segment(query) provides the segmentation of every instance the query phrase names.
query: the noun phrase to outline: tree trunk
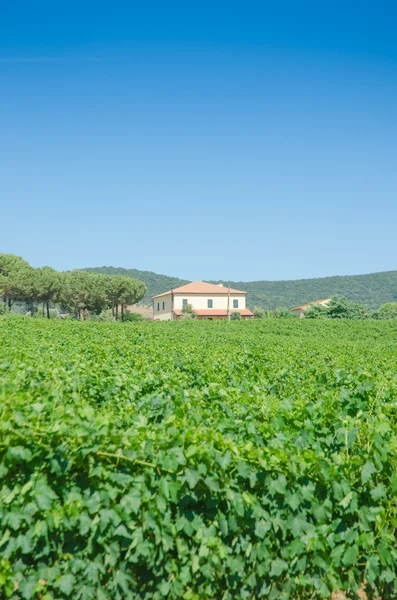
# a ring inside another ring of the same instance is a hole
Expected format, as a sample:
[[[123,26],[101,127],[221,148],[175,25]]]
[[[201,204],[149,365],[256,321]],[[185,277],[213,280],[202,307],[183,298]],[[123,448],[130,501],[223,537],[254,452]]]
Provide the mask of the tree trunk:
[[[10,296],[8,299],[8,307],[10,310],[12,306],[12,302]]]
[[[115,315],[114,314],[115,311],[114,310],[114,301],[112,301],[112,318],[113,320]]]
[[[48,319],[50,319],[49,304],[50,303],[46,302],[47,318]]]
[[[119,308],[117,303],[116,306],[116,321],[118,321],[118,308]]]
[[[122,322],[124,322],[124,304],[121,304],[121,308]]]
[[[44,319],[44,310],[45,304],[43,300],[42,305],[42,316]]]
[[[32,318],[35,317],[35,306],[33,302],[31,302],[30,306],[31,312],[31,316]]]

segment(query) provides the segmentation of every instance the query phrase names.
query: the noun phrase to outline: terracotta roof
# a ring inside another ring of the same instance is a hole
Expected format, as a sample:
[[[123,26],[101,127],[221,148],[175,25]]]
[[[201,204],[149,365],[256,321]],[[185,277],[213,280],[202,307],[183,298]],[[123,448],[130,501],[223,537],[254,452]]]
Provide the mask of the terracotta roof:
[[[327,303],[331,301],[331,298],[324,298],[326,299],[322,299],[314,301],[311,302],[300,306],[295,307],[291,309],[292,311],[305,309],[314,304],[318,304]]]
[[[228,294],[228,287],[226,286],[213,284],[201,281],[195,281],[172,290],[174,294],[208,294],[212,295],[221,294]],[[230,288],[230,294],[247,294],[247,292]],[[157,298],[171,293],[170,289],[169,291],[154,296],[151,298]]]
[[[227,309],[195,309],[195,313],[199,316],[227,316]],[[234,312],[239,312],[241,316],[253,316],[253,313],[248,309],[230,309],[230,315]],[[173,313],[178,316],[182,316],[182,309],[173,309]]]

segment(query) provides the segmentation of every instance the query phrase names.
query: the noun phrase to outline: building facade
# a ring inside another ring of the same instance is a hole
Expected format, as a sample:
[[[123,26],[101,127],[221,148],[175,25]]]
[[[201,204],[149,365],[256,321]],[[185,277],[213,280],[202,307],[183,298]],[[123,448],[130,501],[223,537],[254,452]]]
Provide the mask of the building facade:
[[[246,307],[246,298],[247,292],[239,290],[230,289],[222,284],[213,284],[197,281],[163,293],[153,296],[153,318],[156,320],[177,320],[182,316],[183,306],[188,305],[192,306],[198,319],[208,319],[212,320],[227,319],[234,312],[240,313],[241,319],[248,319],[253,317],[253,313]]]

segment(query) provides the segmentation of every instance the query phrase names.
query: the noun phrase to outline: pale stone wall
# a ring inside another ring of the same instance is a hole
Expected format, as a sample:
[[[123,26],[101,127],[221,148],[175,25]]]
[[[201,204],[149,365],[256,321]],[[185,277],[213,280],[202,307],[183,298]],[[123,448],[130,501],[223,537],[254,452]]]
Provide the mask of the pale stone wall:
[[[153,312],[153,318],[157,320],[169,320],[172,318],[171,305],[171,294],[168,294],[154,299]]]
[[[212,298],[213,304],[212,309],[220,309],[227,310],[228,302],[228,298],[227,287],[225,293],[213,295],[207,294],[174,294],[174,308],[179,309],[183,309],[183,299],[187,299],[187,303],[192,305],[194,309],[208,309],[208,300]],[[233,300],[238,299],[238,309],[246,309],[246,298],[244,294],[234,294],[230,293],[230,301],[229,308],[232,313],[233,309]]]

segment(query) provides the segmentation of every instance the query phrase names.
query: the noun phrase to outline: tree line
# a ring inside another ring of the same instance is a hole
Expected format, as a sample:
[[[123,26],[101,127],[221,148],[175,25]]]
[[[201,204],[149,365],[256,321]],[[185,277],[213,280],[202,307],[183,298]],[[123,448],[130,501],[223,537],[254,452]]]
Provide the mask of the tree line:
[[[304,317],[312,319],[344,319],[361,320],[365,319],[386,320],[397,319],[397,302],[388,302],[384,304],[377,310],[372,310],[361,304],[349,300],[342,296],[333,296],[327,305],[312,304],[305,310]],[[279,308],[275,310],[265,310],[255,306],[253,313],[255,318],[297,318],[297,316],[287,308]]]
[[[139,302],[146,293],[146,287],[144,283],[128,276],[97,274],[79,270],[75,270],[68,272],[59,272],[50,267],[33,268],[30,264],[20,257],[10,254],[0,253],[0,296],[3,300],[3,309],[11,309],[15,302],[23,302],[30,306],[34,317],[36,304],[40,305],[43,316],[50,318],[50,304],[61,304],[75,315],[76,319],[81,319],[86,313],[99,314],[104,310],[111,308],[113,317],[118,321],[120,314],[123,321],[125,306]]]

